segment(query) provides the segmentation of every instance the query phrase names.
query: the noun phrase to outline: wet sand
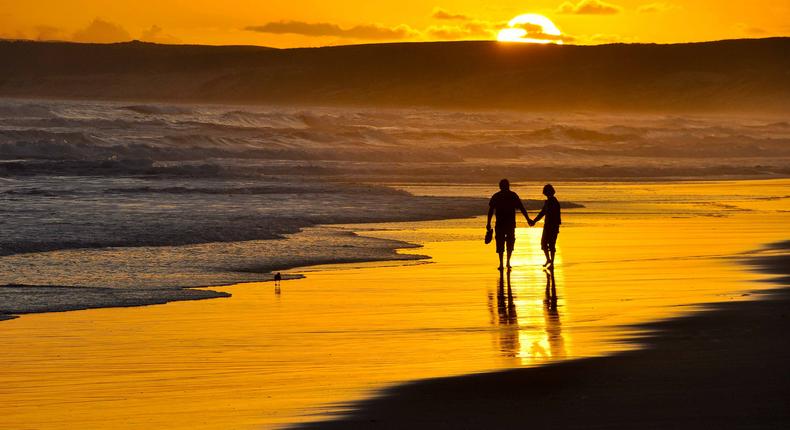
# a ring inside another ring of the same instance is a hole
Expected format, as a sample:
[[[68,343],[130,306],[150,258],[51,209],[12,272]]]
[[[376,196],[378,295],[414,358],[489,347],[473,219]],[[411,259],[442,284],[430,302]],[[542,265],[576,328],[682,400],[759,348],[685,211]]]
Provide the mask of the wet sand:
[[[787,428],[790,421],[790,346],[786,339],[790,326],[790,288],[760,292],[758,301],[720,303],[706,307],[706,312],[640,326],[649,333],[643,338],[645,348],[604,357],[577,360],[533,368],[422,381],[392,388],[369,400],[356,404],[354,412],[341,419],[297,427],[303,429],[510,429],[537,428],[564,429],[616,428],[621,429],[698,429],[702,428],[773,429]],[[790,286],[790,242],[785,242],[781,250],[784,254],[757,258],[751,262],[766,272],[782,276],[771,281]]]
[[[380,393],[381,389],[412,381],[538,366],[579,358],[598,357],[640,347],[631,340],[644,331],[634,325],[691,314],[708,302],[737,302],[745,304],[756,296],[742,296],[768,275],[746,271],[736,261],[763,244],[786,239],[786,181],[748,181],[698,184],[564,184],[566,199],[588,203],[586,208],[565,213],[555,278],[559,297],[555,308],[545,304],[546,275],[540,268],[539,229],[520,229],[510,282],[511,299],[496,270],[494,249],[482,245],[483,218],[353,226],[361,234],[422,244],[422,248],[400,251],[431,256],[430,262],[337,265],[297,269],[306,278],[286,281],[277,295],[271,283],[250,283],[209,289],[234,294],[228,299],[181,302],[152,306],[27,315],[0,324],[0,342],[9,353],[0,356],[0,428],[23,429],[141,429],[158,428],[187,429],[270,428],[331,418],[358,400]],[[453,395],[430,400],[436,408],[453,408]],[[697,357],[691,344],[688,353],[676,352],[683,360]]]

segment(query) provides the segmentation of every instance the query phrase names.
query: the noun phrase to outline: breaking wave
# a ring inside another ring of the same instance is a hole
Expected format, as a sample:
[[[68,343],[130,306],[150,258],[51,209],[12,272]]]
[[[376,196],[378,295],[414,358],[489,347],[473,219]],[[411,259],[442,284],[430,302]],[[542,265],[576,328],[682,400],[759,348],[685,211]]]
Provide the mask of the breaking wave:
[[[403,178],[406,173],[434,180],[443,172],[453,172],[462,181],[481,180],[480,173],[495,169],[498,163],[514,173],[552,169],[558,177],[576,177],[597,168],[601,174],[643,171],[647,176],[665,177],[668,173],[692,176],[708,175],[710,171],[769,175],[788,170],[790,151],[790,128],[788,122],[774,118],[731,118],[675,115],[529,114],[502,112],[452,112],[417,109],[386,110],[366,109],[258,107],[104,103],[84,102],[0,101],[0,160],[5,160],[0,175],[24,175],[53,174],[118,175],[135,174],[204,176],[208,174],[249,176],[258,167],[257,174],[330,174],[359,179]]]
[[[4,223],[0,251],[5,283],[38,283],[44,278],[76,285],[180,285],[258,279],[249,269],[269,270],[307,262],[328,262],[340,254],[346,261],[393,257],[395,245],[349,239],[337,234],[304,235],[315,225],[468,217],[484,213],[487,199],[411,195],[385,186],[364,184],[426,182],[495,184],[503,175],[514,180],[577,180],[790,175],[790,125],[783,119],[584,114],[531,114],[507,112],[454,112],[418,109],[365,109],[257,107],[0,100],[0,218]],[[218,269],[207,266],[218,258],[228,264]],[[120,262],[131,261],[138,266],[119,267]],[[531,210],[540,203],[528,200]],[[76,264],[88,271],[73,271]]]

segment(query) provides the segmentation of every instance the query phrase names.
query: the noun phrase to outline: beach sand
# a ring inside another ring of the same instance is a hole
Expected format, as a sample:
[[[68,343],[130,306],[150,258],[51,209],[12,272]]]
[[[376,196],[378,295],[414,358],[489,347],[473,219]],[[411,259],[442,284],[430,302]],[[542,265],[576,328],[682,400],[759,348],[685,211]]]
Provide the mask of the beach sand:
[[[353,413],[343,419],[297,427],[303,429],[511,429],[534,428],[569,429],[611,428],[626,429],[698,429],[702,428],[773,429],[787,428],[790,421],[790,345],[786,338],[790,323],[790,289],[761,292],[758,301],[720,303],[706,307],[705,312],[641,326],[649,333],[643,340],[645,348],[609,356],[570,361],[533,368],[422,381],[389,389],[377,397],[357,404]],[[790,242],[784,242],[781,255],[766,256],[752,261],[763,271],[783,276],[772,281],[790,285]]]
[[[423,244],[422,248],[401,251],[431,256],[429,261],[338,265],[296,269],[307,277],[284,282],[278,295],[271,283],[250,283],[210,289],[233,294],[226,299],[180,302],[154,306],[26,315],[0,323],[0,342],[9,353],[0,354],[0,428],[29,429],[186,429],[271,428],[335,418],[346,411],[355,423],[367,426],[372,418],[385,427],[410,428],[419,425],[464,428],[459,421],[448,421],[445,414],[462,409],[482,413],[463,422],[478,428],[497,428],[497,424],[527,426],[518,397],[499,393],[523,393],[529,400],[550,394],[539,387],[553,386],[557,405],[583,401],[576,393],[610,386],[598,400],[611,402],[604,408],[587,410],[615,418],[624,408],[636,415],[639,404],[624,396],[639,380],[618,379],[618,371],[634,366],[636,374],[654,384],[671,378],[649,370],[682,363],[727,372],[735,380],[783,355],[765,358],[763,352],[777,351],[781,337],[744,349],[717,354],[699,339],[724,346],[727,333],[735,335],[751,328],[745,323],[736,330],[719,321],[701,328],[707,335],[698,337],[687,317],[648,327],[644,323],[695,314],[702,303],[725,302],[730,312],[772,305],[744,292],[776,284],[755,284],[772,276],[746,270],[741,261],[765,244],[785,240],[789,213],[786,208],[788,181],[744,181],[740,182],[651,184],[564,184],[560,197],[586,204],[586,208],[565,212],[555,276],[559,296],[556,307],[545,305],[546,274],[540,269],[539,229],[519,229],[509,297],[496,269],[494,248],[482,245],[484,218],[347,226],[365,235]],[[542,385],[531,391],[523,369],[494,374],[503,369],[551,365]],[[655,344],[668,335],[672,347],[645,364],[630,364],[631,357],[663,350],[638,348]],[[689,409],[701,401],[669,386],[665,399],[686,402]],[[672,427],[672,415],[658,400],[655,409],[638,412],[648,417],[662,412],[671,417],[657,427]],[[781,381],[781,367],[761,369],[756,375]],[[414,425],[396,419],[410,416],[401,407],[421,413]],[[674,326],[667,335],[644,337],[658,328]],[[568,410],[553,409],[560,418],[571,420]],[[679,372],[683,380],[694,381],[694,372]],[[713,383],[713,396],[726,393]],[[463,396],[476,391],[480,384],[477,400]],[[442,390],[458,383],[455,394]],[[430,405],[412,405],[415,398]],[[776,406],[765,400],[768,412]],[[737,400],[739,392],[726,391]],[[428,380],[397,388],[400,384]]]

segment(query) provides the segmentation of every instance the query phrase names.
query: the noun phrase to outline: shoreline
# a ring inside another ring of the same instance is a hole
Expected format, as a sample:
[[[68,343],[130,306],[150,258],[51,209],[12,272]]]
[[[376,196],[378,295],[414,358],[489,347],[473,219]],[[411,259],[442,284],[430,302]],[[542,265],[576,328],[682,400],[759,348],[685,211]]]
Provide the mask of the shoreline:
[[[248,283],[273,281],[274,272],[338,264],[412,261],[430,259],[430,255],[404,254],[400,250],[422,248],[420,244],[411,242],[382,240],[349,230],[342,233],[358,239],[375,241],[382,245],[376,248],[366,248],[363,244],[358,246],[366,252],[359,257],[347,255],[338,258],[325,255],[299,262],[283,260],[281,265],[274,267],[270,264],[258,267],[240,267],[230,272],[248,273],[259,278],[236,281],[230,281],[204,285],[158,286],[142,288],[64,285],[48,285],[20,283],[11,283],[0,285],[0,321],[28,314],[75,311],[79,310],[144,306],[191,300],[202,300],[232,297],[231,293],[211,290],[217,288]],[[461,210],[446,218],[416,214],[404,220],[395,218],[388,221],[374,222],[382,224],[404,222],[415,222],[473,218],[480,215],[469,215],[469,211]],[[297,241],[290,236],[302,233],[309,228],[322,228],[335,229],[339,226],[352,226],[356,224],[371,224],[370,220],[344,224],[324,224],[303,227],[297,232],[280,239],[247,240],[227,243],[263,242],[271,241],[271,246],[277,246],[276,240]],[[48,250],[44,252],[74,252],[85,251],[102,252],[102,248],[95,249]],[[539,207],[539,201],[525,198],[525,205],[534,211]],[[172,248],[220,244],[224,242],[202,244],[164,245]],[[585,208],[581,204],[565,202],[567,209]],[[298,279],[305,276],[298,273],[287,274],[285,279]],[[25,297],[19,304],[13,301],[21,296]],[[458,197],[459,203],[470,199],[466,197]],[[456,217],[466,212],[466,216]]]
[[[221,284],[155,288],[151,289],[41,285],[8,284],[0,285],[0,322],[16,319],[24,315],[65,312],[95,309],[138,307],[165,304],[182,301],[208,300],[233,297],[230,293],[213,289],[248,284],[273,282],[275,271],[297,270],[320,266],[330,266],[359,263],[409,262],[430,259],[430,256],[418,254],[401,254],[400,250],[422,248],[419,244],[404,242],[390,249],[391,255],[370,255],[362,259],[347,258],[339,260],[335,259],[317,260],[302,265],[284,266],[274,270],[259,273],[261,279],[238,282],[230,282]],[[17,293],[24,294],[27,308],[15,308],[7,303],[7,299]],[[283,274],[283,280],[294,280],[307,277],[300,273]],[[143,297],[143,293],[158,293]]]
[[[496,429],[522,428],[526,425],[541,428],[704,428],[783,428],[790,420],[790,372],[786,366],[790,353],[790,345],[782,341],[790,324],[786,314],[790,301],[790,240],[768,245],[738,262],[773,277],[762,281],[782,285],[776,288],[747,290],[742,294],[758,296],[755,300],[701,304],[699,310],[687,315],[633,326],[640,333],[623,341],[640,345],[637,349],[598,357],[575,359],[534,367],[414,381],[384,389],[373,397],[346,405],[347,412],[329,420],[293,425],[290,429]],[[768,255],[760,255],[760,251],[774,251]]]

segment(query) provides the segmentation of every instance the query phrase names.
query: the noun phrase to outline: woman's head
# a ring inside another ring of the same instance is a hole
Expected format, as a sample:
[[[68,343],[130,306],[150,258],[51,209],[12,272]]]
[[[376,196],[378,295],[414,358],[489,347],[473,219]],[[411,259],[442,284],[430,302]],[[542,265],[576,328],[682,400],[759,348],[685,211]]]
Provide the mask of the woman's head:
[[[555,195],[555,191],[554,187],[550,184],[546,184],[543,188],[543,194],[548,197],[554,196]]]

